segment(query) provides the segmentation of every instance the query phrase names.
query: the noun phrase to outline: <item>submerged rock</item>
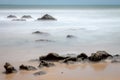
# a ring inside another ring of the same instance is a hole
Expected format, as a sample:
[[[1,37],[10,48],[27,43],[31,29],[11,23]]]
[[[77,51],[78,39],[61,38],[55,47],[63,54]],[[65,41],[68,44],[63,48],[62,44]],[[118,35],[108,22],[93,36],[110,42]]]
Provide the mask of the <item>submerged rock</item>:
[[[60,56],[56,53],[49,53],[49,54],[45,56],[42,56],[38,59],[41,60],[52,61],[56,61],[65,59],[65,57]]]
[[[27,71],[32,70],[36,70],[38,69],[33,66],[27,66],[22,64],[19,68],[21,70],[29,70]]]
[[[14,15],[10,15],[8,16],[6,17],[8,18],[18,18]]]
[[[81,54],[77,56],[77,58],[81,58],[83,60],[88,58],[88,57],[85,53],[81,53]]]
[[[90,61],[94,61],[95,62],[107,59],[107,58],[113,56],[109,54],[105,51],[97,51],[96,53],[92,53],[90,57],[89,58]]]
[[[48,33],[39,31],[36,31],[31,34],[35,34],[46,35],[50,35]]]
[[[37,19],[38,20],[57,20],[55,18],[50,15],[46,14],[42,17]]]
[[[38,42],[54,42],[56,41],[45,39],[41,39],[37,40],[34,41]]]
[[[18,71],[9,63],[7,61],[4,66],[4,67],[6,71],[6,73],[13,73]]]
[[[75,36],[73,35],[67,35],[66,38],[75,38]]]
[[[14,19],[11,21],[26,21],[26,19]]]
[[[34,75],[37,76],[46,74],[46,72],[44,71],[38,71],[40,72],[35,72]]]
[[[45,61],[43,60],[41,60],[39,66],[37,66],[41,68],[44,67],[49,67],[54,66],[54,63]]]
[[[32,18],[30,15],[25,15],[20,18],[25,18],[29,19]]]

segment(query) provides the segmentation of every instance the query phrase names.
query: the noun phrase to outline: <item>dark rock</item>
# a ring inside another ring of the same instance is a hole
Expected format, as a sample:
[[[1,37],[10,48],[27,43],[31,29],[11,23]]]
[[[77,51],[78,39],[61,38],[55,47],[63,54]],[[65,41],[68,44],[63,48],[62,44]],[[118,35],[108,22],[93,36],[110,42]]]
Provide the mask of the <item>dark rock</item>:
[[[66,38],[75,38],[75,36],[73,35],[67,35]]]
[[[105,51],[97,51],[96,53],[92,53],[90,57],[89,58],[90,61],[94,61],[95,62],[99,61],[104,60],[111,56],[110,54],[109,54]]]
[[[46,14],[42,17],[37,19],[38,20],[57,20],[55,18],[50,15]]]
[[[41,68],[44,67],[49,67],[54,66],[54,63],[45,61],[43,60],[41,60],[39,66],[37,66]]]
[[[75,57],[70,57],[65,59],[64,58],[63,63],[68,63],[72,61],[73,62],[77,62],[77,58]]]
[[[49,53],[49,54],[45,56],[42,56],[38,59],[40,60],[53,61],[57,61],[65,59],[65,57],[60,56],[56,53]]]
[[[18,18],[14,15],[10,15],[8,16],[6,17],[8,18]]]
[[[9,63],[7,61],[4,66],[4,67],[6,71],[6,73],[13,73],[18,71]]]
[[[39,31],[36,31],[31,34],[35,34],[46,35],[50,35],[48,33]]]
[[[33,18],[29,15],[25,15],[20,18],[27,18],[25,19]]]
[[[77,58],[81,58],[83,60],[88,58],[88,57],[85,53],[81,53],[81,54],[77,56]]]
[[[56,41],[45,39],[41,39],[37,40],[34,41],[38,42],[54,42]]]
[[[26,21],[26,19],[14,19],[11,21]]]
[[[33,66],[27,66],[22,64],[19,68],[21,70],[29,70],[27,71],[32,70],[38,70]]]
[[[33,74],[36,76],[43,75],[47,73],[44,71],[40,71]]]

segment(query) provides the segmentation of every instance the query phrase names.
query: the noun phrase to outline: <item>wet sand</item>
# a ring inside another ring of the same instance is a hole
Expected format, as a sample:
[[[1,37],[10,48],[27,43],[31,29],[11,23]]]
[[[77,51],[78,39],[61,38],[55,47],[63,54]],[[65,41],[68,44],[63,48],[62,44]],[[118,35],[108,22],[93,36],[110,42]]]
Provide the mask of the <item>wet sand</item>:
[[[104,62],[96,63],[79,63],[69,64],[59,63],[55,63],[55,66],[47,68],[41,68],[37,70],[33,71],[19,71],[18,67],[23,63],[23,64],[32,65],[36,67],[40,64],[37,62],[31,62],[27,61],[29,62],[22,62],[16,63],[12,63],[18,71],[17,73],[7,74],[1,73],[5,71],[4,68],[1,68],[0,71],[1,71],[0,75],[0,79],[3,80],[119,80],[120,78],[119,73],[120,75],[120,68],[119,70],[120,64],[118,63],[108,63]],[[38,72],[39,71],[44,71],[47,73],[43,75],[36,75],[38,76],[32,75],[36,72]]]

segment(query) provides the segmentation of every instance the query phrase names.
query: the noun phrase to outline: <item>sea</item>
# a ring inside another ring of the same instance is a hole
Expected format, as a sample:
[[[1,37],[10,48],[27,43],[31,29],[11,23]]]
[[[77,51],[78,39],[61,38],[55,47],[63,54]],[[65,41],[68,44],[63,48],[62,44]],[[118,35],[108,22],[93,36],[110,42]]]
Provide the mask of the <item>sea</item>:
[[[3,62],[10,61],[20,60],[21,61],[28,60],[32,58],[39,58],[40,55],[45,55],[52,52],[57,53],[61,55],[68,54],[79,54],[83,52],[87,54],[87,55],[91,55],[91,53],[95,53],[97,51],[105,51],[111,54],[120,54],[120,6],[68,6],[64,6],[66,5],[60,6],[27,6],[23,5],[23,6],[12,5],[9,5],[5,6],[0,6],[0,58]],[[10,15],[14,15],[19,19],[24,15],[29,15],[33,18],[29,19],[26,19],[26,21],[12,21],[12,19],[6,17]],[[38,21],[37,19],[40,18],[46,14],[48,14],[52,16],[58,20],[54,21],[50,21],[50,20],[46,21],[42,20]],[[38,31],[48,33],[49,35],[34,34],[32,33],[36,31]],[[75,37],[69,38],[67,38],[67,35],[71,35]],[[37,41],[35,40],[39,40],[43,39],[47,41]]]

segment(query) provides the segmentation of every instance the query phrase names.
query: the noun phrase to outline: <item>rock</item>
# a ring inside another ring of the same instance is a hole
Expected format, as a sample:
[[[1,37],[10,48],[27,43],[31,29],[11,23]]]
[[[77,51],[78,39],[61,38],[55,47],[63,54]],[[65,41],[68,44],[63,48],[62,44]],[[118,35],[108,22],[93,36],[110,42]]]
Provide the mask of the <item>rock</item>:
[[[33,66],[27,66],[22,64],[19,68],[21,70],[29,70],[27,71],[32,70],[36,70],[38,69]]]
[[[26,19],[14,19],[11,21],[26,21]]]
[[[109,54],[105,51],[97,51],[96,53],[92,53],[90,57],[89,58],[90,61],[94,61],[95,62],[99,61],[104,60],[111,56],[110,54]]]
[[[49,54],[45,56],[41,56],[39,59],[39,60],[52,61],[57,61],[65,59],[65,57],[60,56],[56,53],[49,53]]]
[[[75,36],[73,35],[67,35],[66,38],[75,38]]]
[[[50,35],[48,33],[39,31],[36,31],[31,34],[35,34],[46,35]]]
[[[68,63],[72,61],[73,62],[77,62],[77,58],[75,57],[70,57],[65,59],[64,58],[63,63]]]
[[[54,42],[56,41],[45,39],[41,39],[37,40],[34,41],[38,42]]]
[[[81,53],[81,54],[77,56],[77,58],[81,58],[83,60],[88,58],[88,57],[85,53]]]
[[[37,19],[38,20],[57,20],[55,18],[50,15],[46,14],[42,17]]]
[[[8,16],[6,17],[8,18],[18,18],[14,15],[10,15]]]
[[[49,67],[54,66],[54,63],[45,61],[43,60],[41,60],[39,66],[37,66],[41,68],[44,67]]]
[[[20,18],[24,18],[28,19],[33,18],[29,15],[25,15]]]
[[[36,76],[43,75],[47,73],[44,71],[40,71],[33,74]]]
[[[6,71],[6,73],[13,73],[18,71],[9,63],[7,61],[4,66],[4,67]]]

